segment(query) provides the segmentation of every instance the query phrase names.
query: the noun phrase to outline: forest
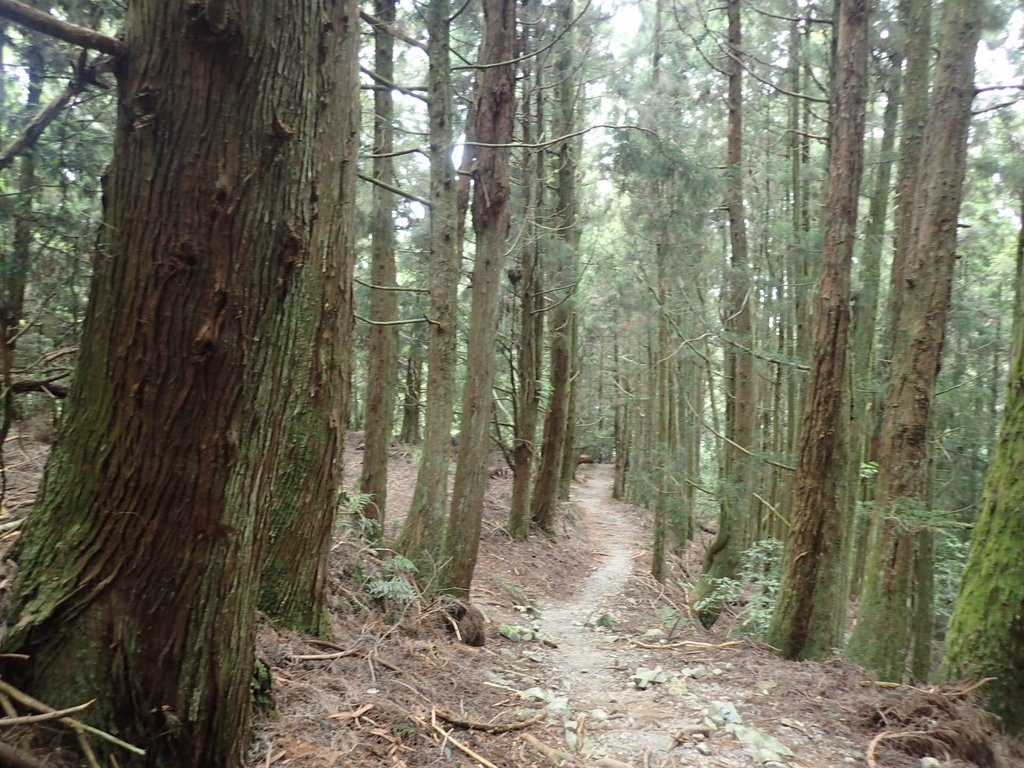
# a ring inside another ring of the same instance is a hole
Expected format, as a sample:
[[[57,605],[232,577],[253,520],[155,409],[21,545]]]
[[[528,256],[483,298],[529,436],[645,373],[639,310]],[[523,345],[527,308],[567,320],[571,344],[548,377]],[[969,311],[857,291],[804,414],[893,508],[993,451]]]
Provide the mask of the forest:
[[[841,754],[761,746],[727,759],[725,743],[756,729],[675,723],[666,743],[608,747],[610,647],[638,669],[629,696],[672,688],[657,673],[697,647],[724,686],[742,668],[785,708],[777,679],[817,674],[872,681],[874,730],[851,738],[854,766],[1024,765],[1024,157],[1024,8],[1009,0],[554,0],[0,0],[0,765],[121,767],[530,765],[835,767]],[[531,717],[498,727],[435,705],[453,664],[492,709],[511,706],[494,696],[529,687],[507,670],[473,678],[519,654],[545,667],[522,680],[591,676],[561,713],[552,694]],[[351,742],[347,752],[323,732],[315,760],[283,726],[301,683]],[[694,701],[697,674],[651,710],[716,708]],[[341,694],[332,679],[385,694],[378,703]],[[970,735],[943,729],[938,711],[968,720]],[[932,699],[899,730],[893,712]]]

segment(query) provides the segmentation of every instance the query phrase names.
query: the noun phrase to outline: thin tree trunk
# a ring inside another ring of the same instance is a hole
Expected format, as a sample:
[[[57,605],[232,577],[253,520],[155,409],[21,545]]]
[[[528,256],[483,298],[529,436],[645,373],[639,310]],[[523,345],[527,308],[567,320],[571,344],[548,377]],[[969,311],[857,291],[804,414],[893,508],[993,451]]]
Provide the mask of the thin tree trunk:
[[[979,0],[951,0],[945,5],[939,35],[939,56],[923,146],[921,167],[906,268],[897,299],[899,307],[883,424],[871,552],[854,632],[848,650],[851,656],[886,680],[901,680],[909,649],[912,572],[915,546],[914,530],[927,503],[928,437],[935,383],[941,360],[956,251],[956,228],[965,172],[967,140],[974,89],[974,59],[987,4]]]
[[[3,388],[0,424],[0,452],[2,452],[14,417],[13,369],[17,338],[20,332],[33,235],[35,228],[34,209],[36,181],[36,153],[33,147],[23,153],[19,162],[18,192],[16,197],[13,236],[9,254],[6,247],[0,251],[0,343],[0,384]],[[28,83],[23,115],[34,116],[39,109],[45,72],[42,45],[38,42],[30,42],[25,49]]]
[[[513,450],[513,483],[508,525],[510,535],[517,540],[524,540],[529,536],[531,519],[530,491],[536,447],[536,434],[540,408],[537,324],[539,257],[539,229],[535,224],[543,192],[543,153],[528,149],[523,153],[523,215],[526,222],[526,241],[522,249],[522,267],[513,287],[519,294],[520,314],[518,356],[519,387]],[[522,121],[523,143],[528,145],[534,142],[534,100],[539,105],[542,95],[539,66],[536,73],[530,70],[532,59],[526,59],[523,64],[522,91]],[[534,37],[525,28],[522,37],[522,55],[528,55],[534,48]],[[539,19],[539,2],[528,3],[528,13],[532,19]]]
[[[725,330],[736,346],[727,345],[725,349],[726,413],[726,434],[731,442],[724,448],[723,486],[717,535],[705,554],[704,572],[694,594],[697,599],[707,593],[715,579],[735,576],[739,570],[741,553],[753,543],[752,494],[753,467],[748,451],[755,447],[756,417],[756,395],[752,355],[740,347],[752,347],[752,304],[756,298],[751,285],[744,197],[743,134],[743,51],[741,17],[741,0],[727,0],[729,57],[727,61],[729,118],[726,164],[728,188],[725,204],[728,213],[730,253],[724,313]],[[719,608],[713,605],[699,611],[700,621],[708,627],[717,620]]]
[[[858,198],[863,168],[863,150],[867,80],[869,0],[840,0],[838,20],[829,166],[818,305],[815,315],[813,355],[794,483],[795,503],[783,561],[779,597],[769,632],[769,640],[787,658],[821,658],[842,641],[841,619],[846,605],[842,602],[844,527],[836,490],[842,467],[838,429],[843,396],[849,320],[850,276],[857,221]]]
[[[860,260],[860,290],[853,303],[850,349],[851,359],[849,383],[850,420],[848,426],[847,468],[843,486],[843,507],[847,522],[847,552],[850,562],[845,570],[849,573],[844,591],[847,595],[859,589],[866,549],[867,519],[859,516],[857,509],[861,486],[861,468],[864,461],[864,447],[873,428],[869,406],[873,397],[873,371],[876,370],[874,340],[877,324],[882,255],[886,234],[886,225],[900,97],[901,71],[901,57],[895,54],[888,74],[887,101],[883,119],[883,135],[875,167],[875,178]]]
[[[422,390],[423,362],[419,339],[415,339],[410,345],[405,367],[405,384],[403,389],[401,440],[405,445],[417,445],[421,442],[420,419]]]
[[[446,511],[457,354],[457,297],[461,250],[457,213],[456,177],[452,169],[450,153],[454,138],[452,96],[449,57],[449,32],[450,0],[430,0],[427,10],[428,22],[431,217],[430,229],[431,298],[425,433],[413,499],[395,548],[423,566],[436,565]]]
[[[363,518],[370,522],[365,531],[373,541],[382,541],[387,501],[387,471],[396,396],[397,334],[395,326],[372,324],[369,330],[366,393],[366,430],[359,488],[370,500],[362,509]],[[395,287],[396,276],[393,211],[395,196],[386,186],[374,184],[373,189],[371,283],[383,289],[370,289],[370,320],[381,323],[395,320],[397,308],[396,292],[385,289]],[[374,176],[384,184],[395,185],[392,156],[394,103],[391,88],[374,89]],[[395,20],[396,0],[374,0],[374,14],[380,23],[374,25],[374,71],[387,82],[394,82],[394,36],[388,26]]]
[[[489,445],[498,314],[506,241],[510,221],[508,199],[510,190],[509,151],[504,145],[511,143],[515,111],[515,0],[484,0],[484,33],[479,62],[487,67],[478,71],[479,96],[472,135],[478,145],[473,183],[473,225],[477,240],[473,274],[473,294],[467,350],[469,363],[463,393],[458,460],[444,545],[444,566],[440,582],[444,589],[468,597],[478,552]]]

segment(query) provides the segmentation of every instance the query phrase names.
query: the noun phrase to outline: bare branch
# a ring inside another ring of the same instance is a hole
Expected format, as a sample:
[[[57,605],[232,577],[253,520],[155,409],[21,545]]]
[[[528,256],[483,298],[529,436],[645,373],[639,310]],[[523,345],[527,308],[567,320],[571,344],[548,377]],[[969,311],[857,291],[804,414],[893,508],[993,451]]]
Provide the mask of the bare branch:
[[[768,11],[751,5],[751,9],[758,14],[770,18],[792,22],[799,22],[811,24],[832,25],[834,21],[830,18],[820,18],[809,16],[790,16],[772,13]]]
[[[452,71],[467,70],[481,70],[514,64],[536,57],[555,46],[582,18],[589,8],[591,4],[591,0],[587,0],[586,4],[579,14],[562,29],[558,33],[549,43],[534,51],[507,61],[484,64],[468,64],[464,66],[458,66],[452,67]]]
[[[426,50],[426,44],[415,39],[401,32],[394,23],[386,22],[364,11],[360,11],[360,18],[367,23],[374,27],[383,29],[391,36],[411,46],[422,50]]]
[[[8,168],[18,156],[33,146],[46,128],[72,99],[76,95],[81,92],[82,84],[76,79],[69,83],[62,93],[43,109],[30,124],[25,127],[21,134],[6,146],[0,154],[0,170]]]
[[[429,207],[433,204],[426,199],[409,192],[404,191],[392,185],[386,183],[374,177],[359,172],[358,177],[363,180],[374,184],[405,198],[419,203],[425,206]]]
[[[354,281],[362,286],[370,288],[374,290],[388,291],[405,292],[428,294],[431,292],[427,289],[413,288],[409,287],[377,285],[363,280],[355,276]]]
[[[658,138],[658,134],[654,131],[640,126],[630,125],[602,124],[596,124],[580,130],[542,142],[526,144],[522,143],[495,144],[471,141],[460,142],[462,146],[497,148],[540,149],[555,145],[597,129],[630,130],[642,131]]]
[[[0,0],[0,17],[7,18],[28,28],[81,47],[100,51],[120,58],[127,52],[121,41],[90,29],[59,20],[53,16],[17,0]]]
[[[380,86],[391,89],[420,100],[426,102],[426,96],[422,94],[426,89],[422,87],[405,88],[387,80],[371,70],[361,66],[360,71],[375,81]]]
[[[412,324],[427,323],[431,322],[428,318],[424,317],[408,319],[387,321],[377,321],[366,318],[353,312],[353,317],[357,320],[372,326],[395,326]]]

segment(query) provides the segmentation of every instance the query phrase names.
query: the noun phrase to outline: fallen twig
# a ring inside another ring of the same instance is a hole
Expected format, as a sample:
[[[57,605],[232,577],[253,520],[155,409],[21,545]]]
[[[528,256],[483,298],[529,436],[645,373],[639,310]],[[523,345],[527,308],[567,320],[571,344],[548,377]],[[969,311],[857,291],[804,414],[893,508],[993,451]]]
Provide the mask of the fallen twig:
[[[708,643],[696,641],[680,641],[672,643],[654,644],[647,643],[630,638],[626,638],[628,642],[643,648],[652,649],[667,649],[683,647],[718,648],[735,647],[743,644],[743,641],[729,641],[718,644]]]
[[[74,729],[80,729],[114,744],[134,754],[141,756],[145,756],[145,750],[122,740],[104,731],[69,717],[63,717],[58,721]],[[54,709],[15,688],[4,681],[0,679],[0,690],[23,705],[43,713],[53,713]]]
[[[537,750],[552,762],[558,765],[565,761],[569,756],[565,753],[559,751],[545,744],[532,734],[528,733],[524,733],[520,736],[525,742]]]
[[[448,742],[468,756],[486,768],[497,768],[499,767],[474,751],[470,748],[453,737],[436,723],[436,712],[432,712],[430,723],[415,715],[409,715],[414,721],[423,726],[432,729],[438,733]]]
[[[546,709],[542,709],[527,719],[507,724],[500,724],[477,722],[463,720],[440,709],[435,709],[438,718],[453,725],[470,730],[477,730],[493,734],[506,733],[524,729],[542,720],[546,714]]]
[[[358,655],[362,653],[361,649],[348,649],[350,650],[340,651],[332,653],[314,654],[303,654],[289,656],[290,660],[297,661],[320,661],[333,660]]]
[[[44,722],[61,718],[66,716],[84,710],[95,702],[95,698],[83,704],[60,710],[56,710],[46,713],[34,715],[16,716],[11,716],[0,718],[0,728],[8,727],[27,724]]]

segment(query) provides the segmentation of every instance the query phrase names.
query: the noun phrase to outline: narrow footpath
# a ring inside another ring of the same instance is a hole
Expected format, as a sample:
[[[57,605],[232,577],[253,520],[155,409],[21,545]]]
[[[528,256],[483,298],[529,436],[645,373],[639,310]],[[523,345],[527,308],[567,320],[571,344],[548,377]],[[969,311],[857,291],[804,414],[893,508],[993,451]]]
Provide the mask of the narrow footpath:
[[[856,743],[796,717],[807,709],[787,707],[773,695],[777,680],[759,678],[758,664],[749,665],[750,648],[734,642],[715,644],[688,639],[683,628],[669,638],[649,590],[638,589],[636,579],[642,576],[648,564],[642,541],[645,535],[634,510],[611,499],[612,466],[599,465],[589,468],[583,480],[574,486],[575,507],[594,547],[593,559],[598,565],[573,596],[541,606],[541,633],[558,646],[545,655],[546,686],[551,697],[550,712],[562,718],[565,728],[564,748],[594,768],[835,768],[865,765],[862,748]],[[621,617],[628,615],[629,633],[617,628]],[[643,631],[637,643],[637,618],[652,629]]]

